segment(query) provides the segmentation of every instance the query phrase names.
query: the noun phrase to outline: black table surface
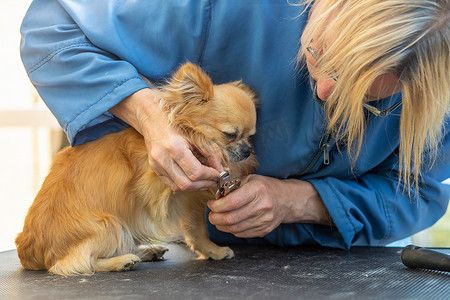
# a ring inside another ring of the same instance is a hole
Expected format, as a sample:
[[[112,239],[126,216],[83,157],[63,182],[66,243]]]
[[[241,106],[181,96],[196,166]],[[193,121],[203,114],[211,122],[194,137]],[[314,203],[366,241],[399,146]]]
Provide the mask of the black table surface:
[[[97,273],[91,276],[79,276],[66,278],[49,274],[44,271],[29,271],[22,268],[15,250],[0,253],[0,299],[450,299],[450,273],[433,271],[409,269],[402,264],[400,257],[401,248],[373,247],[353,247],[350,251],[318,247],[236,246],[232,246],[236,256],[233,260],[219,261],[197,260],[194,255],[179,245],[168,245],[169,251],[165,256],[166,260],[158,262],[142,263],[136,270],[125,272]],[[437,249],[443,253],[450,254],[450,249]]]

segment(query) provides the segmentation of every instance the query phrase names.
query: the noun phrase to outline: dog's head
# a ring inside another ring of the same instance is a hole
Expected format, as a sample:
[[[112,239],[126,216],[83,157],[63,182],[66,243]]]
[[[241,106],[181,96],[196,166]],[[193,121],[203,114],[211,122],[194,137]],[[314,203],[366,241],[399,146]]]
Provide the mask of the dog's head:
[[[218,85],[214,85],[209,76],[202,71],[197,65],[186,63],[180,67],[166,85],[159,89],[160,96],[168,113],[171,124],[179,128],[201,152],[211,147],[219,149],[223,158],[224,168],[231,164],[239,164],[245,161],[254,160],[252,147],[248,139],[255,133],[256,120],[255,95],[248,86],[244,85],[240,81]]]

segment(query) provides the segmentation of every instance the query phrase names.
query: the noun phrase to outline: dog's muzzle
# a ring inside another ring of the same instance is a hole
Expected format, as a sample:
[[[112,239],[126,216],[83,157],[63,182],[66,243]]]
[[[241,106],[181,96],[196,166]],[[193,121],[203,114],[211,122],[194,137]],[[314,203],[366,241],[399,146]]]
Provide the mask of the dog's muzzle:
[[[233,146],[234,147],[230,147],[227,149],[229,157],[232,162],[239,162],[244,161],[250,157],[253,152],[253,149],[248,143],[244,142],[239,142],[238,144]]]

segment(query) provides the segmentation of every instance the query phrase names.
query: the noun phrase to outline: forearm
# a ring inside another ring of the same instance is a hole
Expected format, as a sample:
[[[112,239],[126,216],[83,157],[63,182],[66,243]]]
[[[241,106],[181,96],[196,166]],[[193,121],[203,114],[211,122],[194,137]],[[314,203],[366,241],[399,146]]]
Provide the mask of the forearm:
[[[288,179],[283,181],[282,181],[285,188],[284,196],[287,196],[285,200],[287,207],[287,213],[282,223],[303,223],[327,225],[333,226],[334,224],[332,219],[319,194],[312,184],[306,181],[302,181],[294,179]]]
[[[159,110],[159,105],[154,93],[150,88],[144,88],[134,93],[123,100],[109,110],[110,113],[119,118],[134,128],[143,135],[144,123],[155,117]]]

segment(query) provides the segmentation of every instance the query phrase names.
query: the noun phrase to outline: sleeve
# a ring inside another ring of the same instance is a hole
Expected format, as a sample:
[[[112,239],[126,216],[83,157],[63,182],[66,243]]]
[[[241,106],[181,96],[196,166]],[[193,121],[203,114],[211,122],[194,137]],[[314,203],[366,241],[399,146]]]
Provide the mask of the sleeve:
[[[131,94],[149,86],[139,77],[139,73],[154,79],[166,76],[180,63],[186,60],[198,61],[202,49],[199,45],[203,38],[203,15],[199,13],[197,17],[178,17],[183,13],[189,16],[197,15],[185,10],[192,9],[193,4],[184,1],[179,4],[173,1],[128,1],[106,0],[91,1],[83,0],[76,1],[72,0],[34,0],[25,16],[21,28],[21,57],[29,77],[40,95],[66,132],[72,145],[80,144],[100,137],[108,133],[123,129],[127,125],[108,112],[109,109]],[[200,3],[197,8],[202,11]],[[182,35],[187,32],[192,34]]]
[[[363,175],[354,180],[342,180],[330,177],[309,180],[315,187],[321,196],[336,226],[333,228],[329,226],[299,224],[287,226],[284,235],[302,235],[306,241],[308,237],[324,246],[336,247],[348,249],[353,245],[384,245],[410,236],[431,226],[441,218],[446,211],[450,197],[450,186],[442,182],[450,177],[450,138],[449,127],[436,157],[429,157],[422,174],[419,196],[414,189],[409,198],[407,193],[403,193],[403,186],[398,184],[397,170],[398,158],[394,153],[383,163],[371,172]]]

